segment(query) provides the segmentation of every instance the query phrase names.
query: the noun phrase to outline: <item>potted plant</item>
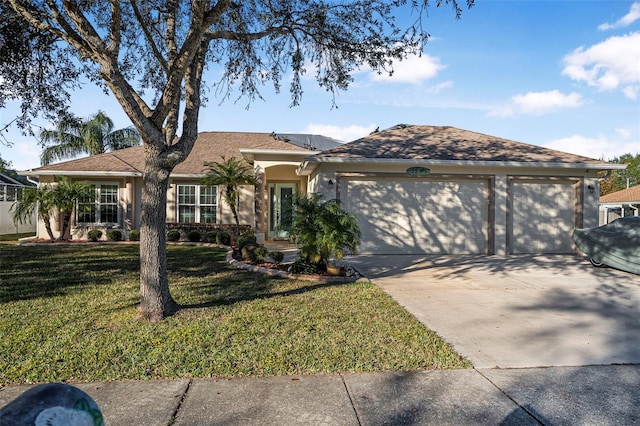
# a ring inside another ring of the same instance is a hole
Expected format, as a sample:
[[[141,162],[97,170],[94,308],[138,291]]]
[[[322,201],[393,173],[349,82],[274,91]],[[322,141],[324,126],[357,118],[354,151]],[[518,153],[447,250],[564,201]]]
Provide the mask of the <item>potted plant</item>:
[[[340,200],[334,199],[322,202],[320,194],[313,194],[307,197],[299,197],[296,203],[297,212],[291,232],[300,248],[300,257],[305,260],[323,265],[328,274],[340,275],[340,267],[334,263],[343,258],[346,251],[356,254],[360,239],[361,233],[358,225],[356,216],[341,209]]]

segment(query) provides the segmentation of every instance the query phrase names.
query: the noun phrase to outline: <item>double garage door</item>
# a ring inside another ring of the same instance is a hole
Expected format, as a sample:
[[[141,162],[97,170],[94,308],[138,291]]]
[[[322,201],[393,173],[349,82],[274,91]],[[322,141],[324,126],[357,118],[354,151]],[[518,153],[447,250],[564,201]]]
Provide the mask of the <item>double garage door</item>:
[[[356,215],[362,234],[360,253],[367,254],[486,254],[495,250],[491,241],[495,234],[494,216],[491,212],[490,179],[453,179],[354,178],[342,178],[341,187],[341,199],[346,210]],[[496,206],[500,213],[506,212],[506,247],[508,253],[571,253],[573,249],[571,235],[576,219],[574,182],[546,182],[523,180],[510,180],[507,205]]]
[[[342,190],[345,197],[341,196],[345,209],[357,216],[362,235],[360,252],[380,254],[405,254],[486,253],[488,249],[489,191],[487,180],[462,180],[372,179],[344,179]]]

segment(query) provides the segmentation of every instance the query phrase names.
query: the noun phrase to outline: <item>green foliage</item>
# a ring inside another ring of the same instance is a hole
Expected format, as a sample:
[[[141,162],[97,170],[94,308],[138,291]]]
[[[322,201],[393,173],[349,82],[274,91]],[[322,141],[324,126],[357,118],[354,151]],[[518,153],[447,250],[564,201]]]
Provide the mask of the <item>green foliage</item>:
[[[233,214],[236,225],[237,234],[240,228],[237,207],[239,203],[239,190],[241,186],[250,185],[255,186],[259,183],[254,174],[253,168],[243,159],[238,159],[234,157],[227,159],[223,156],[221,162],[208,162],[204,164],[209,170],[206,175],[202,180],[202,184],[206,186],[221,186],[225,202],[230,208]]]
[[[310,275],[315,274],[319,272],[319,268],[317,263],[310,262],[308,259],[299,258],[294,261],[288,271],[294,274],[299,274]]]
[[[41,143],[47,145],[41,154],[41,165],[47,165],[52,162],[75,157],[82,154],[94,155],[103,153],[107,151],[116,150],[128,147],[140,145],[140,138],[135,128],[127,128],[115,130],[112,120],[101,111],[98,113],[83,121],[77,118],[68,118],[59,122],[55,130],[44,129],[40,134]]]
[[[53,185],[48,183],[41,184],[36,188],[33,187],[25,188],[21,191],[17,201],[12,205],[11,210],[15,222],[25,223],[37,209],[39,217],[44,223],[49,237],[53,240],[54,238],[50,222],[54,209],[58,209],[62,219],[62,225],[59,240],[64,238],[70,226],[71,216],[79,199],[90,199],[95,196],[94,188],[86,182],[76,181],[71,181],[67,176],[56,176],[57,185]]]
[[[119,230],[114,229],[110,229],[106,231],[106,232],[108,240],[113,241],[121,241],[122,239],[122,232]]]
[[[263,246],[258,246],[254,251],[255,256],[257,263],[261,263],[265,261],[269,254],[269,252],[267,248]]]
[[[242,250],[242,249],[245,245],[250,244],[256,245],[257,243],[257,239],[255,235],[253,234],[244,234],[239,237],[237,242],[238,250]]]
[[[176,242],[180,240],[181,235],[179,231],[175,230],[172,230],[167,233],[167,240],[172,242]]]
[[[88,230],[87,236],[89,240],[94,242],[99,241],[103,234],[101,230],[94,229],[89,231]]]
[[[25,188],[19,192],[17,201],[12,204],[10,211],[12,213],[14,222],[24,224],[31,220],[33,214],[37,211],[39,219],[43,221],[45,227],[50,239],[54,239],[51,223],[51,217],[55,203],[55,190],[53,186],[49,184],[41,184],[37,187],[33,187]]]
[[[333,199],[322,203],[320,194],[312,194],[307,197],[298,197],[296,204],[297,210],[292,231],[292,235],[300,248],[300,256],[312,263],[320,263],[326,266],[334,259],[342,259],[346,250],[355,254],[360,241],[361,232],[358,225],[356,216],[342,210],[339,200]]]
[[[219,232],[218,230],[214,230],[214,231],[207,231],[204,237],[204,241],[208,243],[217,243],[217,239]]]
[[[96,194],[94,186],[86,182],[80,181],[71,181],[67,176],[56,176],[57,184],[54,190],[54,205],[59,211],[62,217],[62,226],[59,238],[60,240],[64,239],[70,226],[72,214],[76,206],[78,201],[82,199],[87,200],[95,199]]]
[[[129,231],[129,240],[132,241],[139,241],[140,239],[140,231],[138,230],[133,230]]]
[[[188,232],[187,237],[190,242],[197,242],[201,241],[202,237],[200,232],[197,230],[192,230]]]
[[[624,170],[617,170],[613,171],[610,177],[602,181],[600,187],[600,195],[604,195],[627,188],[627,182],[630,187],[640,185],[640,154],[634,155],[627,153],[613,159],[611,162],[619,164],[627,164],[627,168]]]
[[[277,264],[281,263],[284,259],[284,253],[280,251],[272,251],[268,253],[268,257],[270,258]]]
[[[217,244],[225,245],[227,246],[231,244],[231,237],[229,233],[225,231],[220,231],[217,235],[217,236],[216,240]]]
[[[259,259],[258,258],[256,254],[256,250],[258,247],[256,244],[252,243],[246,243],[240,250],[240,252],[242,259],[252,261],[250,262],[255,262]]]

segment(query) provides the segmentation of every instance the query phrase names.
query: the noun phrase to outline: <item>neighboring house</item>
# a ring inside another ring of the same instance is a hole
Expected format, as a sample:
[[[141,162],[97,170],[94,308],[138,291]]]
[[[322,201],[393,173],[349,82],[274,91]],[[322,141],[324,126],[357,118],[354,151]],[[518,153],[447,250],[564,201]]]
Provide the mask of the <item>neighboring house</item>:
[[[604,225],[620,217],[633,216],[638,216],[640,207],[640,184],[632,187],[611,193],[600,197],[600,203],[599,208],[600,216],[599,225]]]
[[[239,209],[241,223],[251,225],[259,240],[287,237],[293,213],[292,197],[296,193],[316,192],[342,201],[344,208],[357,215],[362,232],[361,252],[384,254],[414,253],[451,254],[571,253],[575,250],[570,233],[577,227],[597,226],[598,220],[598,171],[625,168],[619,165],[450,127],[399,125],[341,146],[324,137],[333,147],[323,145],[305,137],[262,133],[201,132],[189,157],[175,168],[171,175],[167,209],[167,222],[205,222],[228,224],[233,222],[228,206],[224,205],[217,190],[212,191],[198,185],[205,172],[204,161],[218,161],[223,156],[242,156],[253,165],[260,182],[256,188],[243,188]],[[144,147],[136,147],[39,168],[25,172],[45,182],[52,182],[57,174],[94,182],[99,199],[96,203],[81,203],[72,236],[81,238],[90,227],[116,226],[126,230],[139,228]]]
[[[34,213],[31,221],[23,224],[18,224],[14,223],[11,208],[15,202],[19,193],[26,185],[4,174],[0,173],[0,235],[16,234],[21,233],[35,233],[36,229],[36,214]]]

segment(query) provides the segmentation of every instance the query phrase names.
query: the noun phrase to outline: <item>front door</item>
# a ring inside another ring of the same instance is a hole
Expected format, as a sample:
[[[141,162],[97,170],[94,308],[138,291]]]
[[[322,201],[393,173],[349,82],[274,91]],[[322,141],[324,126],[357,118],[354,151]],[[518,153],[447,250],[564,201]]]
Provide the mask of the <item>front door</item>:
[[[269,238],[288,238],[293,225],[294,209],[294,199],[297,185],[294,183],[274,183],[269,185]]]

